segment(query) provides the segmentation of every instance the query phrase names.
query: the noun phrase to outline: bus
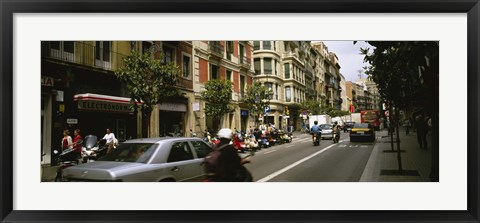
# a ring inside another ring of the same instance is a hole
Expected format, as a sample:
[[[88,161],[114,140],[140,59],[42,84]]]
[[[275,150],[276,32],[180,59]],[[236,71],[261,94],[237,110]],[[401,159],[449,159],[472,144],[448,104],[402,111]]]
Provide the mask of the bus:
[[[370,123],[374,128],[374,129],[378,131],[380,128],[380,115],[379,110],[364,110],[360,112],[361,116],[361,123]]]

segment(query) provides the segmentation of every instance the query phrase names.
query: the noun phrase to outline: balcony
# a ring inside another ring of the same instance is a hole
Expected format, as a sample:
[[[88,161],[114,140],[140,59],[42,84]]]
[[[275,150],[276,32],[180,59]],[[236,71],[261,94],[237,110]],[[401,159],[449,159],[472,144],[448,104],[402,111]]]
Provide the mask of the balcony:
[[[241,56],[243,57],[240,57],[240,62],[242,66],[243,67],[249,69],[251,68],[251,58],[245,57]]]
[[[219,41],[210,41],[209,44],[209,53],[212,55],[219,56],[217,57],[223,58],[224,56],[224,47],[221,45]]]
[[[117,53],[111,50],[108,50],[112,47],[107,48],[99,47],[82,42],[73,41],[73,49],[69,50],[71,52],[62,50],[58,47],[60,42],[57,42],[57,44],[52,44],[54,43],[49,41],[45,41],[41,43],[41,54],[42,58],[63,62],[76,64],[90,67],[112,71],[119,67],[123,66],[123,58],[127,56],[127,55]]]

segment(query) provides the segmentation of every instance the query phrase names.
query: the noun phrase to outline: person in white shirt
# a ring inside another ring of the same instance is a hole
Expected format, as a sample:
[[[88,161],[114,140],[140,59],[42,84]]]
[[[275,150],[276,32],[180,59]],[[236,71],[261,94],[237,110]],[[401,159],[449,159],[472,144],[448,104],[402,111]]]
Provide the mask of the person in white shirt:
[[[114,133],[111,132],[110,129],[106,129],[106,133],[104,137],[102,139],[106,140],[106,145],[108,145],[108,148],[107,153],[110,153],[113,148],[114,148],[116,139]]]

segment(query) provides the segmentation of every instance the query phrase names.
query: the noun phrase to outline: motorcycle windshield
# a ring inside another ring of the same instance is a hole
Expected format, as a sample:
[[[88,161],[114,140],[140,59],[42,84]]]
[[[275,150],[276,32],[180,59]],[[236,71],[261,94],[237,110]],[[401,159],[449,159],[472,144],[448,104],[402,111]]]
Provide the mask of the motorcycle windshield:
[[[97,141],[97,137],[94,135],[87,135],[85,138],[84,142],[85,142],[84,144],[87,149],[91,149],[92,148],[96,145]]]

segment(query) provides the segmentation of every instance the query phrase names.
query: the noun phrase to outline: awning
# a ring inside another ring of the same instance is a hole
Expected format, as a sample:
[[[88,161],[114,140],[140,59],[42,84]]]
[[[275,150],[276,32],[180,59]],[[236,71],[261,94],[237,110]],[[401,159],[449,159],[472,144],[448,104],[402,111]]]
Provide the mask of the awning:
[[[88,93],[83,94],[78,94],[74,96],[74,101],[78,102],[77,106],[78,110],[87,111],[112,112],[129,113],[134,113],[133,105],[131,107],[131,99],[129,98],[114,96],[96,94]],[[136,104],[141,104],[141,102],[139,103]]]

